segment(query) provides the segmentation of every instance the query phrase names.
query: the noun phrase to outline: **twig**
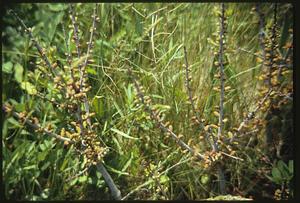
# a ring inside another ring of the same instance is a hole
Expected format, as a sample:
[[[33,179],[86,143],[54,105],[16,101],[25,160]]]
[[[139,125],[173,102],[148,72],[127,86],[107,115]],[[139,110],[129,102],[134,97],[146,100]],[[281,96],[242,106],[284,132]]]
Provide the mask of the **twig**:
[[[92,26],[90,32],[91,32],[90,37],[88,44],[87,52],[86,56],[87,56],[80,70],[80,91],[82,88],[84,79],[84,75],[86,75],[85,70],[85,68],[88,62],[89,57],[91,53],[91,51],[93,44],[93,38],[94,32],[96,28],[96,20],[97,18],[96,13],[98,5],[97,3],[96,5],[93,12],[93,21]],[[85,96],[84,99],[85,112],[86,111],[88,115],[90,110],[89,105],[87,98],[87,96]],[[91,122],[90,118],[87,118],[87,121],[89,125],[90,128],[91,126]]]
[[[151,118],[155,121],[162,130],[170,135],[175,140],[178,145],[184,149],[188,150],[190,153],[194,155],[200,160],[204,159],[204,155],[201,154],[192,149],[191,147],[184,142],[170,129],[164,124],[161,122],[157,114],[152,110],[148,104],[150,97],[146,102],[144,95],[142,91],[142,87],[138,84],[136,80],[132,74],[132,72],[130,68],[128,68],[128,72],[132,79],[134,83],[135,88],[137,92],[137,94],[141,102],[144,106],[145,110],[149,113],[150,113]]]
[[[9,10],[9,13],[12,13],[20,23],[23,27],[25,30],[25,31],[29,36],[34,46],[35,46],[39,53],[42,59],[48,67],[54,77],[55,74],[51,65],[50,61],[46,55],[45,50],[42,48],[34,37],[32,33],[32,29],[27,27],[22,19],[16,14],[14,10]]]
[[[194,100],[192,96],[192,93],[190,85],[191,77],[190,78],[189,73],[190,71],[187,57],[187,53],[186,48],[187,47],[183,46],[184,50],[185,67],[186,75],[185,73],[186,79],[185,85],[187,90],[189,102],[191,103],[191,105],[193,113],[196,117],[196,118],[200,124],[200,121],[201,123],[200,118],[197,111],[196,110]]]
[[[224,80],[225,80],[224,76],[224,72],[223,55],[223,48],[224,44],[223,40],[224,34],[225,14],[225,10],[224,3],[222,3],[221,6],[221,16],[220,31],[219,35],[220,39],[219,46],[220,44],[219,52],[219,56],[220,74],[220,87],[221,91],[220,96],[220,104],[219,109],[220,107],[219,118],[219,125],[217,137],[218,137],[219,140],[221,135],[222,134],[223,122],[223,111],[224,105],[223,107],[224,99]]]
[[[262,66],[262,70],[264,65],[265,59],[265,54],[266,56],[265,49],[265,42],[264,44],[265,38],[264,30],[265,26],[265,20],[264,15],[261,10],[260,4],[258,2],[256,5],[256,11],[259,17],[259,30],[260,28],[259,35],[259,42],[262,52],[262,54],[261,58],[263,59]]]
[[[27,117],[24,122],[35,130],[42,130],[44,133],[61,141],[66,141],[70,143],[75,143],[75,142],[68,138],[63,137],[57,134],[47,130],[41,127],[40,125],[32,123]],[[16,112],[12,110],[8,110],[10,109],[6,106],[4,104],[2,108],[5,112],[9,113],[10,112],[12,116],[18,119],[18,120],[21,119],[21,116]]]
[[[232,137],[231,136],[230,142],[233,142],[234,139],[244,126],[249,121],[254,118],[255,118],[255,115],[260,108],[270,95],[273,90],[272,88],[271,88],[264,97],[259,103],[255,109],[249,113],[248,114],[243,120],[240,124],[237,130]]]
[[[235,156],[233,156],[224,152],[220,152],[224,155],[230,157],[234,159],[244,161],[243,159]]]
[[[78,59],[79,59],[81,55],[80,46],[79,38],[78,33],[78,27],[76,21],[75,13],[74,8],[74,4],[71,4],[69,8],[70,9],[69,11],[71,19],[73,26],[74,31],[73,36],[73,38],[76,44],[76,47]]]

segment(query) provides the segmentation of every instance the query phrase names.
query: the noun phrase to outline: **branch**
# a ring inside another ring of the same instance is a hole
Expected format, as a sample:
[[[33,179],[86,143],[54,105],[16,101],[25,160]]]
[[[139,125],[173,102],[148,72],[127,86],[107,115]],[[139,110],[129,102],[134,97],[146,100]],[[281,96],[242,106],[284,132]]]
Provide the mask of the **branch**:
[[[35,130],[42,130],[42,132],[61,141],[66,141],[74,144],[75,142],[68,138],[63,137],[57,134],[47,130],[39,125],[32,122],[27,118],[25,118],[24,123],[25,123],[31,127]],[[9,107],[5,105],[3,105],[2,109],[7,113],[11,113],[12,116],[19,120],[24,118],[21,117],[20,114],[14,111]]]
[[[144,106],[145,110],[149,113],[151,117],[158,125],[162,130],[170,135],[176,142],[180,147],[188,151],[195,156],[200,160],[204,159],[204,155],[201,154],[197,152],[184,142],[180,139],[180,137],[175,134],[170,127],[169,127],[161,122],[159,116],[157,112],[151,109],[149,105],[151,101],[151,99],[149,98],[145,99],[144,94],[142,91],[143,89],[141,85],[139,84],[138,83],[134,77],[130,68],[128,68],[128,72],[132,79],[134,83],[135,88],[137,92],[137,94],[141,102]]]
[[[196,123],[200,123],[201,121],[197,111],[196,110],[194,100],[192,96],[192,90],[191,92],[190,82],[192,78],[191,77],[190,75],[189,77],[189,73],[190,71],[188,62],[187,55],[186,47],[184,46],[183,45],[184,51],[185,67],[186,75],[185,73],[186,78],[185,85],[187,90],[189,102],[191,103],[192,110],[194,115],[196,116],[196,120],[199,121]]]
[[[96,14],[97,8],[98,8],[98,4],[97,3],[95,9],[94,7],[93,16],[93,21],[92,26],[90,30],[91,34],[90,33],[90,38],[88,44],[87,52],[86,56],[87,56],[80,70],[80,90],[82,89],[83,83],[85,79],[84,76],[86,75],[85,71],[85,67],[86,67],[88,63],[88,59],[91,53],[92,53],[93,39],[94,32],[96,29],[96,21],[99,20],[99,19]],[[87,98],[87,96],[85,96],[84,99],[85,112],[86,111],[88,115],[90,110],[89,105]],[[89,117],[87,120],[87,121],[90,127],[91,127],[91,121]]]
[[[98,169],[102,175],[110,189],[112,194],[112,197],[117,200],[120,200],[121,198],[121,193],[116,186],[110,175],[105,168],[102,163],[98,163],[97,166]],[[25,120],[25,122],[26,124],[31,127],[35,130],[41,130],[46,134],[57,139],[57,140],[65,142],[66,141],[72,144],[74,144],[76,143],[72,140],[68,138],[63,137],[55,133],[49,131],[37,124],[32,123],[27,117]],[[12,111],[9,107],[4,105],[2,108],[5,112],[10,113],[11,113],[13,117],[17,118],[18,120],[22,118],[21,117],[19,114],[19,113]]]
[[[240,124],[237,130],[232,137],[231,136],[230,142],[234,142],[233,141],[237,135],[241,130],[244,126],[246,124],[252,119],[255,118],[255,115],[259,109],[260,109],[263,104],[268,98],[273,90],[272,88],[270,89],[269,90],[264,97],[259,103],[255,109],[246,116]]]
[[[13,10],[9,10],[9,13],[12,13],[23,27],[31,40],[34,46],[35,46],[39,53],[42,59],[48,67],[50,70],[53,76],[55,75],[53,71],[53,67],[51,65],[50,61],[46,55],[45,50],[42,48],[34,37],[32,33],[32,29],[27,27],[24,22]]]
[[[80,46],[79,38],[78,34],[79,30],[78,32],[78,26],[76,22],[76,20],[74,8],[74,4],[71,4],[69,7],[69,11],[71,19],[73,26],[74,31],[73,36],[73,38],[76,44],[76,47],[78,59],[79,59],[81,55]]]
[[[223,56],[224,46],[223,48],[224,42],[223,43],[224,32],[224,28],[225,14],[225,10],[224,3],[222,3],[221,6],[221,19],[220,28],[219,39],[220,37],[219,46],[220,44],[219,52],[219,56],[220,74],[220,83],[221,81],[220,87],[221,91],[220,96],[220,104],[219,109],[220,107],[219,118],[219,122],[218,127],[219,125],[217,136],[219,140],[222,133],[223,123],[223,111],[224,105],[223,107],[224,99],[224,79],[225,81],[224,75],[224,71]]]

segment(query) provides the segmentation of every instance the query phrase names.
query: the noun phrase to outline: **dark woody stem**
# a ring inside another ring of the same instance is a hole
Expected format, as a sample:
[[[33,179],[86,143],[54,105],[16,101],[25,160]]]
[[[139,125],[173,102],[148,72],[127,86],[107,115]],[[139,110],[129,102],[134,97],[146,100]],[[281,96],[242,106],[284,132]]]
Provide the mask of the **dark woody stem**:
[[[197,111],[196,110],[194,100],[192,94],[190,83],[191,79],[191,77],[189,74],[190,71],[189,66],[187,55],[187,51],[185,46],[184,45],[184,50],[185,68],[185,75],[186,79],[185,84],[187,90],[188,98],[192,108],[192,111],[196,119],[196,123],[200,125],[201,129],[203,129],[204,125],[201,121],[200,117]],[[208,143],[209,143],[213,150],[217,148],[216,143],[217,142],[213,141],[212,144],[209,139],[210,136],[209,133],[205,132],[206,139]]]
[[[240,124],[237,130],[232,137],[231,136],[230,142],[233,142],[237,135],[241,130],[251,119],[255,118],[255,116],[258,111],[266,100],[268,99],[270,95],[273,90],[272,88],[270,89],[269,90],[264,97],[259,103],[255,109],[249,113],[248,114],[243,120]]]
[[[32,123],[27,117],[24,122],[29,126],[33,128],[35,130],[42,130],[42,132],[61,141],[66,141],[70,143],[74,143],[72,144],[76,143],[68,138],[63,137],[57,134],[47,130],[43,128],[40,125]],[[11,110],[11,115],[17,119],[20,119],[21,117],[19,113],[12,111]],[[3,108],[4,112],[8,112],[8,106],[7,108],[4,104],[2,107],[2,110]]]
[[[91,52],[92,45],[92,41],[95,27],[96,19],[96,8],[98,7],[98,3],[97,5],[94,9],[93,16],[93,21],[91,33],[88,46],[87,55],[86,60],[85,58],[84,64],[79,64],[80,79],[80,83],[79,92],[81,92],[84,81],[86,75],[85,72],[85,68],[88,62],[88,57]],[[97,168],[103,176],[105,180],[106,183],[110,189],[112,197],[117,200],[121,200],[121,193],[119,189],[118,189],[110,175],[107,171],[103,164],[104,163],[97,163]],[[78,29],[75,17],[74,10],[74,6],[72,3],[70,7],[71,18],[74,30],[74,38],[76,45],[78,59],[80,58],[81,54],[80,49],[80,45],[78,35]],[[89,104],[86,96],[85,95],[84,100],[84,104],[86,113],[89,114]],[[78,109],[78,113],[81,120],[80,124],[82,127],[82,118],[80,106],[79,104]],[[88,128],[91,129],[91,121],[89,117],[87,118]]]
[[[260,4],[258,2],[256,5],[256,11],[258,15],[259,19],[259,41],[260,47],[262,51],[262,55],[261,57],[263,61],[262,62],[262,69],[263,69],[265,61],[265,54],[266,56],[265,47],[265,36],[264,32],[265,24],[265,19],[264,15],[261,10]]]
[[[116,186],[113,180],[110,175],[107,171],[103,165],[101,162],[97,164],[97,168],[103,176],[103,177],[105,180],[111,191],[112,197],[117,200],[121,200],[121,193],[119,189]],[[35,130],[41,130],[46,134],[57,139],[57,140],[65,142],[66,141],[70,143],[70,144],[74,144],[76,143],[72,140],[68,138],[63,137],[57,134],[47,130],[39,125],[32,123],[28,118],[24,120],[26,124],[31,127]],[[18,119],[20,119],[21,118],[18,112],[11,111],[12,116]],[[2,108],[5,111],[3,112],[8,112],[8,107],[4,105]]]
[[[200,118],[197,112],[196,111],[195,105],[194,102],[192,95],[192,93],[190,85],[190,81],[191,79],[189,75],[189,66],[188,62],[187,55],[186,47],[184,45],[183,49],[184,47],[184,53],[185,65],[186,75],[185,73],[186,79],[186,83],[185,83],[188,95],[188,98],[191,104],[191,106],[193,113],[196,117],[196,118],[200,123]]]
[[[93,12],[93,19],[92,26],[90,32],[91,32],[90,37],[88,44],[87,52],[86,56],[87,56],[81,68],[80,77],[80,90],[82,90],[83,83],[85,79],[86,74],[85,71],[85,67],[87,66],[89,57],[90,56],[93,44],[93,38],[94,32],[96,28],[96,18],[97,18],[96,14],[98,6],[98,4],[96,4],[96,5]],[[89,114],[90,109],[89,108],[89,104],[87,98],[87,96],[85,96],[84,99],[84,104],[86,113]],[[91,121],[89,117],[87,120],[87,121],[89,125],[89,128],[91,128]]]
[[[223,112],[224,94],[224,67],[223,60],[224,44],[223,40],[224,34],[224,28],[225,14],[225,10],[224,3],[222,3],[221,6],[221,19],[220,28],[219,39],[220,37],[219,46],[219,56],[220,74],[220,87],[221,91],[220,96],[220,101],[219,110],[220,108],[219,117],[219,122],[218,127],[219,125],[217,136],[219,140],[222,133],[223,127]]]
[[[189,152],[200,160],[204,159],[204,155],[201,154],[197,152],[184,142],[171,130],[164,124],[161,122],[159,117],[151,108],[147,103],[145,99],[144,95],[141,89],[142,89],[140,85],[139,85],[137,81],[134,77],[130,68],[128,68],[128,72],[131,77],[133,82],[139,98],[145,109],[150,115],[153,120],[158,124],[159,128],[170,135],[176,142],[179,146],[185,150],[188,150]]]
[[[74,33],[73,32],[74,36],[73,38],[74,40],[76,45],[76,49],[78,58],[80,58],[81,54],[80,47],[79,37],[78,34],[79,30],[78,32],[78,27],[75,17],[74,4],[71,4],[69,8],[70,8],[70,10],[71,20],[73,25]]]
[[[269,90],[272,86],[271,79],[272,78],[272,74],[274,67],[274,60],[273,60],[276,54],[276,46],[275,48],[277,41],[276,43],[277,39],[276,35],[277,33],[277,2],[276,4],[275,2],[274,7],[273,24],[271,32],[271,39],[270,56],[270,62],[269,67],[268,80]]]
[[[38,51],[42,59],[48,67],[51,72],[51,73],[53,76],[55,75],[53,71],[53,69],[51,65],[50,61],[46,55],[45,50],[42,48],[34,37],[32,33],[31,28],[28,28],[25,24],[23,20],[12,10],[9,10],[9,12],[13,14],[23,27],[24,28],[26,33],[28,34],[31,41]]]

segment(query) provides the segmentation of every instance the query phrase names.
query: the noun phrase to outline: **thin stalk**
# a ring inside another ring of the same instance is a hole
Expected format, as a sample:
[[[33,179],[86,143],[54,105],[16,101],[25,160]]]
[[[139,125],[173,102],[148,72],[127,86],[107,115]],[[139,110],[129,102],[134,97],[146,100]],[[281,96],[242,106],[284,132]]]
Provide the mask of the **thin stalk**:
[[[266,94],[263,99],[259,102],[255,109],[249,113],[248,114],[243,120],[240,124],[237,130],[234,134],[230,140],[230,142],[233,142],[237,135],[241,130],[251,119],[255,118],[255,116],[257,112],[261,107],[265,101],[269,98],[270,95],[273,90],[272,87]]]
[[[97,3],[95,9],[94,7],[93,15],[93,19],[92,26],[90,32],[91,32],[86,55],[87,56],[81,68],[80,79],[80,91],[82,88],[85,77],[83,76],[87,75],[85,73],[85,67],[87,66],[89,57],[90,56],[93,44],[93,38],[94,32],[96,28],[96,17],[97,19],[96,13],[98,6],[98,4]],[[87,113],[88,115],[90,110],[88,100],[86,95],[84,98],[84,104],[86,113]],[[89,117],[87,120],[87,121],[89,125],[89,129],[91,126],[91,121]]]
[[[264,32],[265,26],[265,17],[261,10],[260,4],[258,2],[256,5],[256,9],[255,9],[258,15],[259,19],[259,44],[262,51],[262,55],[261,57],[263,61],[262,62],[261,69],[265,68],[264,67],[265,57],[266,54],[265,49],[265,30]]]
[[[270,57],[270,61],[268,77],[268,84],[270,89],[272,86],[271,80],[272,76],[273,67],[274,63],[274,58],[276,50],[275,45],[276,47],[276,37],[277,31],[276,33],[277,27],[277,3],[275,3],[274,7],[273,24],[271,32],[271,40]]]
[[[57,139],[61,141],[66,141],[70,143],[76,143],[68,138],[63,137],[57,134],[47,130],[43,128],[39,125],[32,122],[27,118],[26,117],[24,122],[29,126],[35,130],[41,130],[46,134]],[[21,118],[20,114],[12,110],[10,112],[12,116],[19,120],[20,118],[21,120]],[[5,112],[9,113],[8,107],[4,105],[2,108]]]
[[[224,115],[223,111],[224,107],[223,102],[224,104],[224,78],[225,80],[224,72],[223,55],[224,49],[223,45],[224,45],[223,39],[224,35],[224,28],[225,14],[225,10],[224,3],[222,3],[221,6],[221,19],[220,28],[219,39],[220,37],[219,46],[219,57],[220,73],[220,90],[221,88],[220,97],[220,101],[219,110],[220,108],[219,117],[219,125],[217,137],[218,137],[219,140],[222,133],[223,127],[223,119]]]
[[[224,82],[225,78],[224,73],[223,54],[224,50],[224,43],[223,39],[225,30],[225,6],[223,2],[221,5],[221,14],[220,18],[221,22],[220,21],[219,44],[219,57],[218,61],[220,66],[220,101],[219,110],[220,108],[218,130],[217,137],[219,141],[221,136],[222,135],[223,127],[223,119],[224,115],[223,111],[224,105]],[[218,173],[219,186],[220,192],[221,194],[225,194],[226,190],[225,177],[222,166],[218,165],[217,169]],[[218,146],[216,143],[216,151],[218,151]]]
[[[20,23],[25,30],[25,31],[28,35],[34,46],[35,46],[39,53],[42,59],[48,67],[51,72],[53,76],[55,75],[52,68],[50,61],[46,55],[45,51],[40,45],[34,37],[32,33],[32,29],[27,27],[24,22],[13,10],[9,10],[9,12],[13,14]]]
[[[192,92],[190,84],[191,76],[190,78],[189,73],[190,71],[187,57],[187,53],[186,48],[187,47],[183,46],[184,50],[185,67],[186,75],[185,73],[186,78],[186,82],[185,85],[187,90],[189,102],[191,103],[191,106],[194,116],[195,114],[196,118],[200,123],[200,118],[198,112],[196,110],[194,101],[192,96]]]

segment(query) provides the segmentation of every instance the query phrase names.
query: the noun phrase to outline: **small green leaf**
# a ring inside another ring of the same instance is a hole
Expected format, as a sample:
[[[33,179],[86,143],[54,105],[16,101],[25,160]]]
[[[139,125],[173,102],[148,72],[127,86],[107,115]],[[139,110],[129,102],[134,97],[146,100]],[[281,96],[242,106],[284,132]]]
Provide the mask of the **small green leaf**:
[[[88,178],[87,176],[82,176],[78,178],[78,181],[81,183],[86,182]]]
[[[130,175],[126,172],[123,172],[111,167],[107,165],[106,166],[109,170],[110,171],[120,175]]]
[[[205,174],[201,176],[201,183],[204,185],[208,183],[210,179],[208,175],[206,174]]]
[[[113,128],[111,128],[111,130],[120,135],[126,138],[131,139],[138,140],[139,138],[132,137],[125,133],[117,129]]]
[[[169,181],[169,177],[167,175],[164,175],[160,176],[160,182],[161,184],[165,183]]]
[[[34,85],[33,85],[29,82],[22,82],[21,84],[21,88],[27,91],[28,94],[33,95],[37,94],[37,91]]]
[[[28,170],[36,168],[36,165],[33,165],[25,167],[24,166],[23,170]]]
[[[280,170],[277,168],[273,168],[272,171],[272,175],[275,182],[275,183],[280,184],[282,182],[282,178]]]
[[[78,66],[84,62],[87,58],[87,55],[85,55],[81,57],[73,62],[71,66],[73,68],[78,68]]]
[[[277,163],[278,168],[280,171],[283,177],[283,178],[287,178],[289,175],[289,169],[287,165],[281,160],[280,159]]]
[[[41,195],[41,196],[43,199],[47,199],[48,198],[50,193],[50,189],[49,188],[45,188],[47,189],[44,189]]]
[[[126,171],[126,170],[130,165],[132,161],[133,157],[133,152],[130,153],[130,158],[129,159],[125,164],[122,169],[122,172]]]
[[[14,68],[15,72],[14,76],[16,81],[20,83],[22,82],[23,78],[23,71],[24,71],[22,66],[18,63],[16,64],[15,64]]]
[[[2,70],[4,73],[12,73],[12,70],[13,66],[12,62],[8,62],[4,64],[3,63]]]
[[[97,75],[97,73],[95,69],[90,67],[87,67],[86,70],[89,74],[96,75]]]
[[[21,125],[20,124],[17,120],[12,117],[11,117],[7,119],[8,122],[12,124],[13,124],[14,127],[19,127],[20,128],[23,126]]]

